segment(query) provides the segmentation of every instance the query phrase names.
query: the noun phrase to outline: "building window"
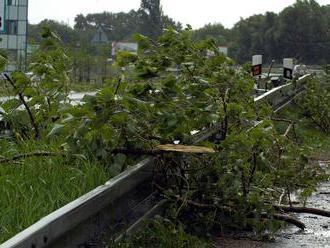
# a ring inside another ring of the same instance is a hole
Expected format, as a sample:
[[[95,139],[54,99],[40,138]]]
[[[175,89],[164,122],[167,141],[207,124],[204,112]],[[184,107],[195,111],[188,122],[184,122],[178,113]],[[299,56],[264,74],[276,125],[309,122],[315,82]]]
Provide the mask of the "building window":
[[[16,20],[7,20],[6,23],[6,33],[9,35],[17,35],[18,31],[18,21]]]
[[[17,5],[18,0],[7,0],[7,6],[12,6]]]

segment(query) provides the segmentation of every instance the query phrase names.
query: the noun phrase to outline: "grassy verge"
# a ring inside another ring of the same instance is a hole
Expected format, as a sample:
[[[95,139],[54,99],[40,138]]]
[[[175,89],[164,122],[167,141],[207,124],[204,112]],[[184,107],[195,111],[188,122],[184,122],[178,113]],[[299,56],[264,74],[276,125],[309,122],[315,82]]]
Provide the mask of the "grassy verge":
[[[20,161],[5,163],[0,163],[0,244],[26,228],[48,214],[96,187],[104,183],[111,177],[111,173],[104,167],[79,158],[65,158],[60,156],[56,157],[35,158],[31,158]],[[26,153],[37,150],[54,151],[56,146],[43,144],[42,145],[33,143],[21,145],[5,141],[0,142],[3,157],[10,157],[14,154]]]
[[[327,134],[322,131],[306,117],[304,116],[303,111],[298,105],[294,104],[279,113],[276,117],[285,119],[293,121],[295,124],[295,129],[290,130],[290,138],[297,142],[306,149],[306,153],[312,156],[320,156],[330,150],[330,134]],[[288,128],[288,123],[282,122],[277,122],[276,125],[277,128],[280,133],[285,133],[287,126]]]

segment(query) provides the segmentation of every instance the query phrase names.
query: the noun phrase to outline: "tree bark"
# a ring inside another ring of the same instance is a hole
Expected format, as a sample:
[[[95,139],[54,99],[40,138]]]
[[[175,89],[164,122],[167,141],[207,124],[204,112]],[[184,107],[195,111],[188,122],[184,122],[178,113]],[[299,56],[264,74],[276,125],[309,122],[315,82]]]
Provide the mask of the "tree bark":
[[[278,205],[274,205],[273,207],[277,210],[279,211],[297,213],[307,213],[311,214],[316,215],[327,217],[330,217],[330,211],[320,209],[303,207],[290,206]]]

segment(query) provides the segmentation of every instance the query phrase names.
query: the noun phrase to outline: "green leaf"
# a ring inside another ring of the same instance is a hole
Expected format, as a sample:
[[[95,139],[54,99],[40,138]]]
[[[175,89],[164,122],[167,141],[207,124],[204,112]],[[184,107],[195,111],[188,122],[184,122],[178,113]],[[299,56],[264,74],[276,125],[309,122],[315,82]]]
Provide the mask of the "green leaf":
[[[62,131],[65,126],[66,125],[59,124],[55,124],[53,128],[47,136],[48,137],[50,137],[58,134]]]

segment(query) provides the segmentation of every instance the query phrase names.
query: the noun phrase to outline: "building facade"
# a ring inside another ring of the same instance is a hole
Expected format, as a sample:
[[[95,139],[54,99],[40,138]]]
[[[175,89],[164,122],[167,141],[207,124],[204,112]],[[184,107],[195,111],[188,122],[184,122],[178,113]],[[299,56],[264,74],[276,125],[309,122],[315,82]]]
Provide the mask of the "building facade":
[[[28,11],[28,0],[0,0],[0,49],[4,50],[8,57],[7,71],[13,71],[17,69],[25,69],[26,64],[27,42]]]

